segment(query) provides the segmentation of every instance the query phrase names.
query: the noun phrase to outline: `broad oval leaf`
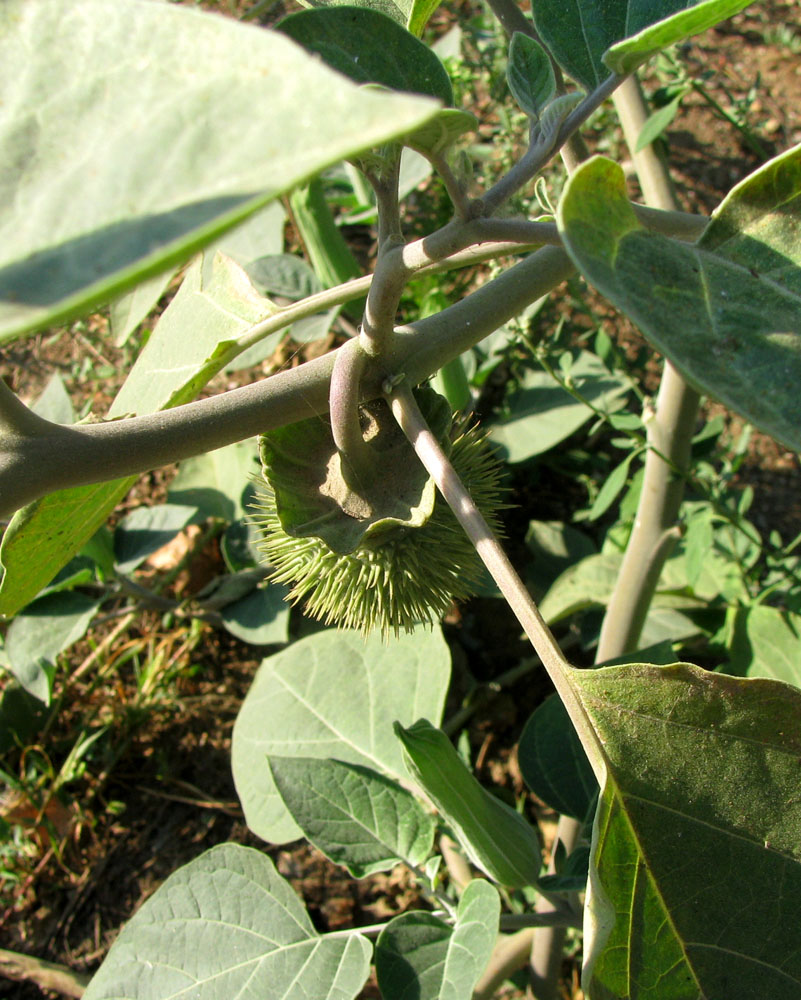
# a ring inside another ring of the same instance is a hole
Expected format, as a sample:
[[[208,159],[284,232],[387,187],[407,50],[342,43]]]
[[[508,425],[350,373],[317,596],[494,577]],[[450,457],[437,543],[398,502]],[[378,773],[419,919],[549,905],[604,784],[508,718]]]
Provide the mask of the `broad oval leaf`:
[[[569,181],[559,206],[558,223],[568,252],[584,276],[637,324],[647,339],[679,368],[691,383],[727,405],[789,448],[801,450],[801,246],[794,235],[801,217],[801,147],[797,147],[771,161],[736,187],[722,204],[700,242],[691,245],[645,230],[638,222],[628,200],[622,168],[597,156],[579,168]]]
[[[425,719],[420,719],[407,729],[396,722],[395,731],[403,747],[405,764],[410,775],[434,804],[443,817],[454,829],[461,845],[472,862],[494,880],[503,886],[518,887],[536,885],[541,867],[541,847],[535,830],[519,813],[485,789],[470,772],[446,734]]]
[[[249,827],[264,840],[280,843],[298,838],[303,834],[283,802],[267,767],[267,755],[331,758],[372,768],[395,778],[405,774],[401,749],[392,732],[392,722],[399,718],[409,723],[424,713],[440,719],[450,676],[450,654],[439,629],[404,635],[388,644],[374,636],[364,639],[357,631],[327,630],[311,636],[264,660],[246,697],[234,727],[232,753],[234,779]]]
[[[612,0],[602,3],[592,0],[535,0],[532,6],[535,25],[546,46],[565,70],[583,86],[592,89],[609,75],[609,66],[619,72],[629,72],[654,52],[723,20],[749,4],[750,0],[707,0],[701,3],[696,0]],[[612,45],[616,47],[607,64],[605,53]],[[626,39],[632,39],[627,47],[615,45]],[[657,22],[664,22],[652,31],[645,30]]]
[[[406,95],[365,92],[328,70],[283,35],[177,5],[124,0],[6,0],[0,8],[0,89],[4,100],[0,128],[0,202],[9,207],[0,221],[0,340],[79,314],[182,260],[258,210],[263,204],[331,163],[408,131],[437,111],[433,103]]]
[[[432,850],[435,828],[434,820],[408,791],[392,780],[369,768],[328,759],[272,756],[268,758],[273,780],[286,807],[309,841],[332,861],[345,867],[356,878],[392,868],[402,861],[413,866],[423,864]]]
[[[450,80],[444,66],[432,50],[389,16],[366,7],[338,5],[304,10],[289,15],[280,21],[277,28],[311,52],[318,54],[328,66],[361,84],[379,84],[390,89],[435,97],[447,105],[454,103]]]
[[[801,615],[765,605],[747,607],[739,606],[731,610],[728,626],[730,633],[727,643],[731,662],[724,670],[740,676],[771,678],[801,687]]]
[[[635,664],[587,671],[571,670],[571,677],[604,749],[607,775],[594,830],[590,901],[585,914],[586,950],[584,989],[595,1000],[650,1000],[674,997],[689,1000],[724,997],[728,1000],[795,1000],[801,993],[801,951],[798,946],[798,901],[801,896],[801,691],[770,680],[733,678],[681,663],[665,667]]]
[[[379,987],[383,997],[413,997],[417,1000],[470,1000],[474,987],[489,961],[497,936],[500,902],[497,890],[483,879],[475,879],[469,883],[460,900],[454,927],[428,912],[412,912],[401,915],[389,922],[377,939],[375,961]]]
[[[184,996],[199,1000],[229,1000],[233,997],[291,1000],[307,995],[320,1000],[347,1000],[358,995],[369,973],[371,946],[362,936],[319,936],[298,897],[266,856],[256,850],[226,843],[211,849],[171,875],[125,926],[84,994],[84,1000],[168,1000]]]

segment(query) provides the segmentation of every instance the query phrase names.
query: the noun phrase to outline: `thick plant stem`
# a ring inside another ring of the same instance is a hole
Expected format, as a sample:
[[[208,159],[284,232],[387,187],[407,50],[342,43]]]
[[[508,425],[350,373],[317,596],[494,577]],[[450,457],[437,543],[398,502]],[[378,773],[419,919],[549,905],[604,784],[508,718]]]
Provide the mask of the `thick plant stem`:
[[[635,650],[662,568],[676,538],[674,529],[684,492],[684,474],[689,460],[692,434],[697,417],[700,397],[683,379],[671,363],[666,361],[654,411],[646,417],[648,444],[642,492],[620,573],[604,619],[597,656],[600,663]],[[648,204],[658,209],[677,210],[678,205],[666,166],[651,145],[633,155],[641,186]],[[637,137],[649,113],[636,78],[630,78],[619,90],[616,101],[627,142],[634,149]]]
[[[692,431],[698,411],[699,397],[684,381],[670,363],[666,361],[654,413],[646,418],[649,449],[646,457],[643,487],[632,531],[618,578],[603,622],[596,662],[613,659],[635,650],[663,566],[675,537],[673,530],[683,494],[684,483],[680,473],[688,462]],[[565,933],[563,928],[551,927],[536,931],[531,958],[532,991],[537,1000],[556,1000]],[[651,145],[632,155],[644,197],[650,207],[671,211],[679,208],[668,171],[661,157]],[[636,77],[630,77],[619,88],[614,99],[629,148],[633,151],[648,112]],[[575,841],[579,835],[580,823],[564,815],[560,820],[557,836],[565,842]]]

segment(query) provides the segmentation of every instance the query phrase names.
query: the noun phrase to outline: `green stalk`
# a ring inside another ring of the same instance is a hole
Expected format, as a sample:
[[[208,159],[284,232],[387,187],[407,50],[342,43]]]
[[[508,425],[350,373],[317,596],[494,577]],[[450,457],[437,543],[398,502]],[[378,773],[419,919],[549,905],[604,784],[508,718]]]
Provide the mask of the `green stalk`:
[[[325,196],[322,183],[319,179],[314,179],[307,185],[293,190],[289,196],[291,214],[301,240],[306,250],[315,273],[325,288],[331,288],[362,275],[361,269],[336,223]],[[350,301],[343,309],[354,322],[359,322],[363,313],[365,298]]]

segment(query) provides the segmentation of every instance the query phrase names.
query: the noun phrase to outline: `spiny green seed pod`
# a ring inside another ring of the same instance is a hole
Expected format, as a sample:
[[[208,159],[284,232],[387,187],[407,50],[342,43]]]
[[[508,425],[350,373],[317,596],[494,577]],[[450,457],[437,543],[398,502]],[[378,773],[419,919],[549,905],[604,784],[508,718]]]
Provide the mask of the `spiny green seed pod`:
[[[377,452],[377,479],[395,473],[412,483],[417,501],[406,500],[408,517],[399,516],[397,497],[390,517],[374,511],[372,519],[360,520],[345,516],[342,532],[347,532],[347,543],[342,543],[343,534],[332,530],[332,522],[342,511],[313,516],[307,494],[287,498],[289,441],[284,437],[278,443],[267,434],[262,442],[263,480],[259,482],[253,520],[263,532],[259,547],[274,568],[273,581],[291,585],[289,598],[293,603],[304,602],[307,613],[329,624],[388,634],[441,620],[454,600],[463,600],[472,595],[483,569],[474,548],[443,499],[433,489],[433,485],[405,439]],[[500,507],[500,466],[483,434],[476,428],[456,429],[448,446],[453,466],[494,530],[497,526],[497,512]],[[302,458],[290,459],[306,472],[316,466],[311,435],[321,422],[307,421],[293,443],[302,446]],[[327,503],[337,490],[322,488]],[[363,526],[357,541],[354,537],[355,523]],[[300,510],[305,523],[300,525],[296,515]],[[385,433],[398,433],[395,425]]]

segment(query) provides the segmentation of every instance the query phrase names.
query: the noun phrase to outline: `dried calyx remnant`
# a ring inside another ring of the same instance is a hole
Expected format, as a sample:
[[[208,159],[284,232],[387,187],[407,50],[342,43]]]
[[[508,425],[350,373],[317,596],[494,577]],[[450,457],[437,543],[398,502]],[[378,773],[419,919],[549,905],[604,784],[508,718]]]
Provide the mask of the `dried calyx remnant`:
[[[272,580],[290,585],[290,601],[303,602],[308,613],[331,624],[388,634],[439,621],[454,602],[472,595],[483,571],[475,550],[398,427],[384,400],[376,400],[361,409],[363,439],[376,457],[369,480],[356,482],[344,474],[328,423],[317,417],[269,432],[261,437],[262,473],[252,519],[263,533],[258,546],[273,569]],[[492,527],[496,528],[501,493],[499,465],[482,431],[453,421],[447,402],[428,387],[415,390],[418,403],[467,489]]]

